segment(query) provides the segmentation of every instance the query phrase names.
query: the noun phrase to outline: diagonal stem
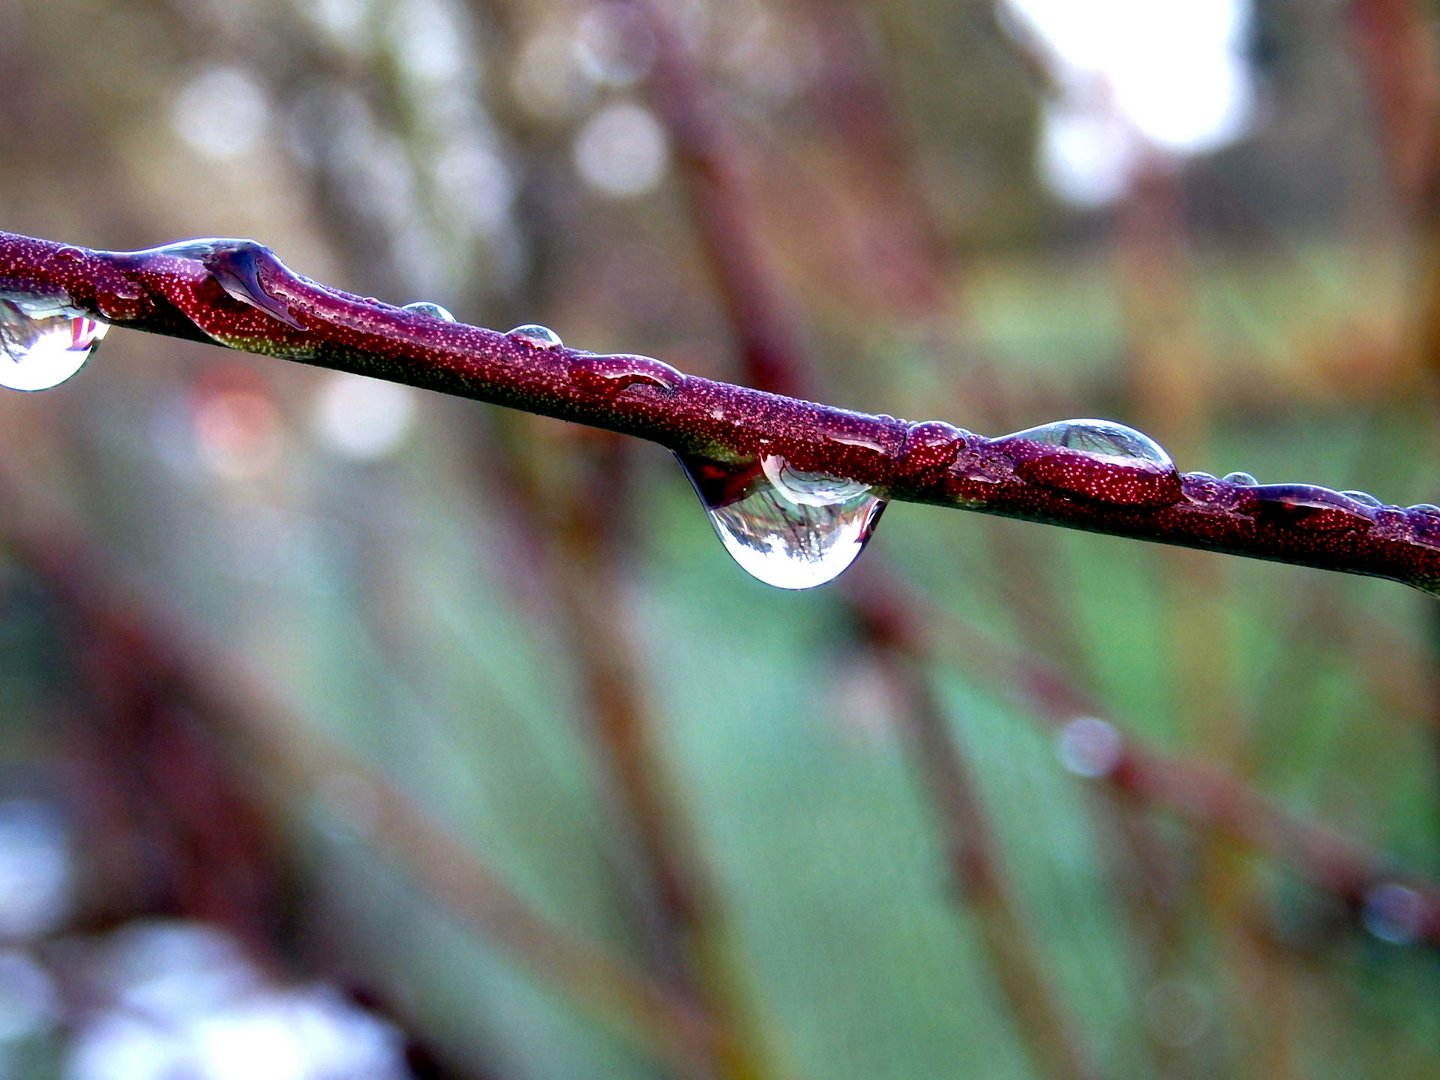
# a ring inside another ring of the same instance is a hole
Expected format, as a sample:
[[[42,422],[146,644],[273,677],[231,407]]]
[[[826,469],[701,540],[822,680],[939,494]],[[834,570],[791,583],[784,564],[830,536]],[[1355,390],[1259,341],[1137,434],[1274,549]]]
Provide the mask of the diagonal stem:
[[[268,249],[249,241],[212,241],[132,253],[102,252],[0,232],[0,295],[39,298],[121,325],[382,378],[646,438],[678,451],[736,466],[779,454],[795,469],[863,482],[884,498],[943,505],[1115,535],[1381,577],[1440,593],[1440,512],[1426,507],[1404,509],[1310,485],[1221,480],[1202,473],[1179,475],[1164,457],[1141,458],[1059,444],[1031,432],[991,440],[936,421],[914,424],[692,376],[648,357],[595,355],[519,335],[448,322],[335,290],[290,272]]]

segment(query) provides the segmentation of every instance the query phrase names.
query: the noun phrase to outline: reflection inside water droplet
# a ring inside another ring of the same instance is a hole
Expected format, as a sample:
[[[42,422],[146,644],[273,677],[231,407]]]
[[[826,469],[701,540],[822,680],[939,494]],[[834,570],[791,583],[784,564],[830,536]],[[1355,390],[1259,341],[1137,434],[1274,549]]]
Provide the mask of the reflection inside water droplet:
[[[1241,486],[1256,486],[1260,483],[1255,476],[1246,472],[1237,471],[1226,474],[1222,479],[1225,483]]]
[[[1017,432],[1005,437],[1047,444],[1100,457],[1145,463],[1173,469],[1173,463],[1167,452],[1150,437],[1128,426],[1102,419],[1076,419],[1056,422]]]
[[[1168,453],[1153,440],[1135,429],[1108,420],[1082,419],[1061,421],[1021,431],[995,441],[1014,461],[1015,470],[1024,480],[1077,498],[1134,507],[1161,507],[1175,504],[1182,498],[1182,484]]]
[[[52,301],[37,299],[0,299],[0,384],[13,390],[34,391],[48,389],[66,381],[83,366],[110,325]]]
[[[724,546],[739,565],[758,580],[783,589],[808,589],[832,580],[853,563],[870,538],[885,504],[865,484],[824,474],[796,471],[779,455],[771,455],[748,467],[728,467],[709,460],[680,458]]]
[[[455,317],[444,307],[436,303],[425,301],[418,301],[404,305],[403,310],[415,313],[427,315],[448,322],[456,322]]]
[[[563,343],[561,337],[554,331],[549,328],[539,324],[524,324],[508,331],[507,336],[536,348],[551,349],[560,347]]]

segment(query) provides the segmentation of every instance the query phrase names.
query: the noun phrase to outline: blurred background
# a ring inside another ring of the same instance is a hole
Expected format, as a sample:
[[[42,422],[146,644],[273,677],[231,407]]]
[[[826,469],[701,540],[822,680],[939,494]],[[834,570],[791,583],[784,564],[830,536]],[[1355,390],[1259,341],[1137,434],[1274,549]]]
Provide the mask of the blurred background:
[[[859,564],[828,588],[791,594],[755,583],[727,558],[676,463],[660,448],[547,420],[209,346],[114,330],[82,373],[52,392],[0,396],[0,1078],[443,1078],[1424,1077],[1440,1072],[1440,708],[1435,601],[1395,585],[909,505],[893,505]],[[1440,364],[1440,105],[1434,16],[1424,0],[731,0],[0,0],[0,228],[98,248],[135,249],[195,236],[254,236],[303,275],[394,303],[427,300],[493,329],[539,321],[579,348],[653,354],[687,371],[996,435],[1064,417],[1105,416],[1148,431],[1187,469],[1362,489],[1398,505],[1438,500],[1435,376]]]

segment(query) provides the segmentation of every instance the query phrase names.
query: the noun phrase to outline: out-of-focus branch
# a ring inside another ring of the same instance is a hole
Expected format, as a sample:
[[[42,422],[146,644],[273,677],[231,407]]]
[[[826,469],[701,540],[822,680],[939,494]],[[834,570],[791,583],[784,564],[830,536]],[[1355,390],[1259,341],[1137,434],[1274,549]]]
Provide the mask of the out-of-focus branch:
[[[1307,881],[1338,899],[1352,914],[1360,915],[1377,889],[1394,883],[1409,890],[1414,902],[1410,927],[1414,940],[1440,947],[1440,886],[1379,851],[1285,807],[1223,769],[1150,749],[1143,741],[1111,729],[1111,739],[1092,772],[1095,780],[1148,807],[1173,813],[1192,826],[1227,835],[1279,862],[1293,867]],[[964,660],[967,672],[984,678],[1059,733],[1073,723],[1105,717],[1105,711],[1048,664],[1026,653],[996,644],[980,633],[912,595],[908,620],[898,607],[888,631],[905,650],[939,650]]]
[[[341,776],[363,787],[374,818],[368,825],[370,841],[420,884],[425,892],[523,970],[687,1078],[710,1076],[710,1061],[727,1053],[723,1037],[696,1005],[612,953],[546,918],[516,893],[497,871],[435,822],[386,777],[339,746],[299,724],[259,684],[237,669],[232,657],[212,655],[199,643],[200,635],[182,631],[117,584],[105,560],[76,529],[48,514],[37,524],[23,523],[22,493],[10,477],[0,475],[0,494],[6,507],[0,543],[37,574],[76,619],[107,640],[124,642],[132,662],[146,664],[178,700],[193,709],[289,806]]]

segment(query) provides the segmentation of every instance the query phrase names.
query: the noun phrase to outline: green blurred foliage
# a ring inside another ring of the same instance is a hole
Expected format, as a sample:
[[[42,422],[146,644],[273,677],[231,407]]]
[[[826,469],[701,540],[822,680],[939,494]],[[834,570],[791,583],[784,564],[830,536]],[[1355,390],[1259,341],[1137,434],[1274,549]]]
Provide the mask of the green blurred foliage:
[[[556,922],[649,967],[648,879],[616,791],[574,611],[588,577],[628,666],[623,680],[674,839],[707,882],[708,975],[769,1077],[1038,1076],[972,908],[956,895],[895,692],[830,589],[787,595],[750,581],[723,555],[679,470],[663,451],[437,397],[344,398],[344,376],[116,330],[83,373],[58,391],[0,398],[0,466],[82,523],[93,556],[285,703],[298,730],[322,732],[383,772]],[[1044,83],[985,3],[692,2],[675,4],[754,187],[756,221],[822,363],[826,401],[999,433],[1066,416],[1106,416],[1144,427],[1187,468],[1364,489],[1400,505],[1438,497],[1424,333],[1428,239],[1389,168],[1371,80],[1340,5],[1264,4],[1263,109],[1243,141],[1159,178],[1164,197],[1082,212],[1048,196],[1033,169]],[[302,274],[396,303],[429,299],[482,326],[543,321],[577,347],[650,353],[702,375],[742,378],[673,153],[648,189],[608,196],[576,164],[587,127],[608,107],[648,106],[643,82],[587,54],[589,4],[533,1],[0,0],[0,228],[98,247],[142,247],[196,235],[254,235]],[[1123,731],[1169,752],[1222,766],[1283,804],[1431,873],[1438,869],[1434,602],[1389,583],[1170,550],[928,508],[893,506],[856,576],[882,561],[946,621],[1057,667]],[[1431,1076],[1440,1065],[1435,953],[1371,940],[1287,861],[1252,854],[1157,807],[1124,811],[1057,764],[1051,732],[988,664],[944,644],[925,671],[979,780],[1000,861],[1056,995],[1104,1076]],[[665,1069],[406,878],[366,826],[367,796],[341,777],[264,803],[282,844],[288,927],[269,944],[294,972],[378,989],[458,1076],[658,1076]],[[39,791],[67,806],[66,764],[112,723],[46,582],[18,555],[0,561],[0,797]],[[100,838],[71,810],[81,874],[73,936],[153,913],[193,915],[183,902],[104,892],[125,870],[90,871]],[[1151,836],[1169,891],[1137,900],[1120,819]],[[879,159],[843,106],[857,81],[906,159]],[[390,444],[362,438],[380,424],[399,425]]]

